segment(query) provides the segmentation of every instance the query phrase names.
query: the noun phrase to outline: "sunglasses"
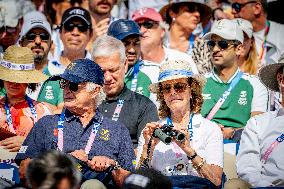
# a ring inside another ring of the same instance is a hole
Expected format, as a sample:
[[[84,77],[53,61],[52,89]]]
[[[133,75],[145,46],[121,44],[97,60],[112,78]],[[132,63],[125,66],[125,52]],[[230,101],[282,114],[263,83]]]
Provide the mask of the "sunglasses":
[[[233,43],[225,40],[215,41],[211,40],[207,42],[207,44],[210,50],[212,50],[215,46],[217,44],[219,48],[223,49],[224,50],[228,48],[230,43],[231,44]]]
[[[181,93],[185,91],[187,89],[188,85],[187,83],[183,83],[180,82],[172,84],[167,84],[161,85],[161,91],[165,94],[170,93],[172,88],[176,91],[176,92]]]
[[[42,41],[48,41],[50,38],[49,34],[45,33],[35,34],[37,33],[29,33],[24,37],[29,41],[34,41],[37,36],[39,36]]]
[[[152,29],[156,24],[157,26],[158,22],[152,21],[148,20],[150,21],[147,21],[139,23],[138,24],[141,29],[142,26],[147,29]]]
[[[240,4],[242,3],[234,3],[231,5],[232,9],[234,9],[238,14],[240,12],[242,8],[246,6],[247,4],[256,3],[258,2],[256,1],[249,1],[245,3]]]
[[[77,28],[80,32],[86,32],[89,28],[89,26],[87,25],[81,24],[67,23],[65,24],[64,25],[64,29],[69,32],[73,31],[76,26]]]
[[[63,80],[60,80],[59,84],[61,89],[65,89],[68,85],[69,90],[75,92],[79,91],[78,90],[78,84],[76,83],[70,82],[66,80],[62,79]]]

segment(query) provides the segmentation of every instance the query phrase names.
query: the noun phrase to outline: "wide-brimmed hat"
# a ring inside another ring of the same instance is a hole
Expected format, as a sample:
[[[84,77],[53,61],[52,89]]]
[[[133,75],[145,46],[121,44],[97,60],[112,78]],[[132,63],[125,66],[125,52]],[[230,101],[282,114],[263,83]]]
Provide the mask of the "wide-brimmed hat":
[[[4,53],[3,57],[1,57],[0,64],[0,79],[6,81],[18,83],[38,83],[46,80],[48,77],[42,73],[36,70],[35,67],[33,53],[28,47],[19,47],[14,45],[9,47],[8,47]]]
[[[212,11],[210,7],[205,4],[203,0],[173,0],[172,2],[165,6],[160,9],[162,10],[159,11],[162,17],[165,22],[169,23],[169,19],[170,21],[171,19],[169,15],[169,10],[174,6],[179,6],[184,4],[190,6],[197,6],[201,12],[200,17],[200,21],[203,23],[207,23],[212,15],[211,12]]]
[[[259,74],[258,74],[261,81],[266,87],[274,91],[279,91],[279,88],[278,83],[276,77],[277,70],[284,66],[284,54],[282,54],[278,62],[279,63],[269,64],[264,66],[259,70]]]
[[[194,74],[191,67],[190,63],[186,61],[182,60],[168,60],[161,64],[160,69],[158,80],[158,82],[150,85],[149,88],[152,93],[157,93],[158,91],[159,83],[170,80],[185,78],[187,78],[191,77],[197,80],[201,86],[202,87],[205,82],[205,81],[204,77],[198,74]]]

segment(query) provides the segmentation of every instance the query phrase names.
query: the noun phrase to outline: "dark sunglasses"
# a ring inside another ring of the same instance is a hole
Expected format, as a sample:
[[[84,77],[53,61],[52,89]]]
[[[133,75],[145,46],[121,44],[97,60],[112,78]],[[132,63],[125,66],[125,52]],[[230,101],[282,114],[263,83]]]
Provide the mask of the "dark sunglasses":
[[[147,29],[152,29],[154,26],[158,24],[158,22],[152,21],[148,20],[150,21],[146,21],[139,23],[138,24],[141,29],[142,26]]]
[[[37,36],[39,36],[42,41],[48,41],[50,38],[49,34],[45,33],[35,34],[37,33],[27,33],[29,34],[25,35],[25,38],[29,41],[34,41]]]
[[[61,89],[65,89],[68,85],[69,90],[74,92],[78,91],[78,84],[76,83],[70,82],[63,79],[61,79],[59,83]]]
[[[184,92],[187,89],[188,85],[189,84],[179,82],[178,83],[170,84],[165,84],[161,85],[161,91],[164,93],[170,93],[172,88],[177,92],[180,93]]]
[[[240,4],[242,3],[234,3],[231,5],[232,9],[234,9],[238,14],[240,12],[242,8],[246,6],[248,4],[255,3],[258,1],[249,1],[245,3]]]
[[[230,42],[225,40],[215,41],[211,40],[207,42],[207,44],[210,50],[212,50],[215,46],[217,44],[219,48],[223,49],[224,50],[228,48],[229,46],[229,44],[235,44],[234,42]]]
[[[73,31],[76,26],[80,32],[86,32],[89,28],[89,26],[82,24],[67,23],[65,24],[64,25],[64,29],[69,32]]]

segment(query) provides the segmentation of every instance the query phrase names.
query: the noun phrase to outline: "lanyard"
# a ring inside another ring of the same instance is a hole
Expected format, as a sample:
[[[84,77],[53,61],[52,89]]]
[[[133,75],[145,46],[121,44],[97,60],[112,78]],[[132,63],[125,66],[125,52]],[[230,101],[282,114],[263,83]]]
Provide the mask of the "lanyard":
[[[243,72],[239,71],[239,72],[236,77],[232,80],[228,88],[222,95],[214,106],[211,110],[207,116],[207,118],[205,119],[211,120],[220,108],[225,101],[226,99],[230,94],[230,93],[232,90],[237,84],[240,80],[243,74]]]
[[[189,138],[191,142],[193,137],[193,132],[192,121],[194,114],[190,114],[190,120],[188,126],[188,130],[190,138]],[[177,158],[181,157],[182,153],[180,149],[177,145],[178,144],[173,143],[174,150],[176,157]],[[173,127],[173,123],[172,120],[168,117],[166,119],[168,125],[172,125]]]
[[[58,141],[57,146],[58,150],[63,151],[63,133],[64,125],[63,125],[65,118],[65,111],[63,110],[60,116],[57,127],[58,131]],[[84,152],[88,155],[91,149],[93,143],[95,139],[97,133],[102,122],[102,121],[98,123],[94,123],[91,134],[90,135],[88,140]]]
[[[138,61],[134,66],[133,76],[131,84],[131,91],[135,92],[137,87],[138,78],[139,68],[140,61]]]
[[[16,132],[13,126],[11,111],[8,104],[8,98],[6,94],[5,99],[5,106],[4,104],[6,114],[6,118],[9,128],[11,132],[16,133]],[[36,110],[31,99],[27,96],[25,96],[25,98],[27,102],[31,112],[34,118],[34,123],[38,122],[37,121],[37,115]]]
[[[262,43],[262,44],[259,54],[259,60],[262,60],[264,56],[265,52],[267,48],[267,38],[270,28],[270,23],[267,19],[266,21],[266,26],[265,30],[264,39]]]
[[[188,54],[192,54],[192,53],[194,46],[195,36],[192,34],[191,34],[188,42],[189,44],[189,46],[186,52]],[[165,43],[165,46],[168,48],[170,48],[170,45],[168,37]]]
[[[264,155],[263,155],[261,159],[262,163],[265,163],[268,159],[273,150],[282,142],[283,142],[284,138],[284,133],[281,134],[281,135],[276,138],[276,139],[269,147],[266,151]]]
[[[119,119],[120,113],[124,104],[124,100],[120,99],[119,99],[117,103],[117,105],[113,114],[112,119],[113,121],[117,121]]]

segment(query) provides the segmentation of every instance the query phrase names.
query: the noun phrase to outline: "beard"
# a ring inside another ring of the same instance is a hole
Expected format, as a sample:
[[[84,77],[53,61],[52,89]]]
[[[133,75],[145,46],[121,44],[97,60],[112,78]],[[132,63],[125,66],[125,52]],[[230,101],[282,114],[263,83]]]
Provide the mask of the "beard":
[[[44,64],[45,60],[44,62],[45,58],[45,56],[41,55],[37,55],[39,54],[35,55],[34,56],[34,62],[35,64],[40,65]]]

